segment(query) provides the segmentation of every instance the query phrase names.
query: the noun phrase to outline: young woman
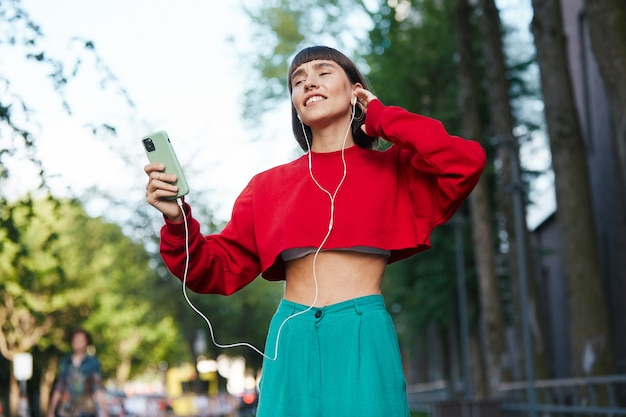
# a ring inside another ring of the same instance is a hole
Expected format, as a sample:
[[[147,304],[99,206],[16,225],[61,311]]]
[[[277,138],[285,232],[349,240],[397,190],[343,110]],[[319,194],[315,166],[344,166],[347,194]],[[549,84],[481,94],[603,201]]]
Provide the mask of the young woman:
[[[166,216],[161,235],[161,254],[172,274],[185,279],[189,288],[200,293],[233,294],[260,275],[268,280],[285,280],[285,294],[270,325],[261,380],[258,413],[260,417],[301,416],[392,417],[409,415],[406,388],[395,331],[380,291],[386,265],[430,248],[430,232],[453,215],[477,183],[485,164],[485,153],[478,143],[449,135],[440,122],[396,107],[385,106],[368,90],[366,81],[352,61],[335,49],[318,46],[304,49],[296,55],[289,70],[288,83],[291,94],[293,135],[306,153],[292,162],[255,175],[237,199],[229,222],[221,233],[204,236],[187,203],[164,200],[176,194],[175,177],[163,173],[163,164],[147,164],[147,201]],[[393,143],[385,152],[372,149],[379,136]],[[187,232],[189,256],[186,249]]]

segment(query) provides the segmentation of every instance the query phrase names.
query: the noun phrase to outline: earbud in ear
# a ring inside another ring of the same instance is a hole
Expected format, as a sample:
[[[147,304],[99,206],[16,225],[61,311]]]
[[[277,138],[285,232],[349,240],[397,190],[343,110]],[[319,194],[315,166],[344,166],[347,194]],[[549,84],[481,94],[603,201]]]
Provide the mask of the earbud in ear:
[[[354,106],[356,104],[357,98],[358,97],[354,96],[352,98],[352,105]]]

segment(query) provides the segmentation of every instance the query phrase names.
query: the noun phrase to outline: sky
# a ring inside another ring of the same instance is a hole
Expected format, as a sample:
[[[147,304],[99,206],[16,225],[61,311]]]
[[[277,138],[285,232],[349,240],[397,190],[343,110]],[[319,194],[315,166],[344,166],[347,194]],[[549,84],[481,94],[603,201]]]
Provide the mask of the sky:
[[[135,200],[143,198],[146,178],[142,168],[147,162],[140,140],[142,136],[157,130],[167,130],[192,189],[188,199],[208,201],[218,217],[227,219],[236,196],[255,173],[292,159],[296,153],[296,144],[291,135],[290,117],[287,105],[267,116],[265,123],[251,127],[243,123],[241,115],[246,73],[245,51],[252,47],[248,21],[238,1],[228,2],[148,0],[119,1],[103,0],[65,0],[61,3],[42,0],[22,0],[22,4],[44,33],[46,50],[58,56],[81,58],[83,62],[77,78],[67,86],[66,95],[72,110],[71,118],[62,110],[59,98],[39,66],[14,56],[6,56],[0,63],[12,82],[12,90],[23,96],[36,111],[38,142],[41,157],[56,192],[77,194],[94,185]],[[119,80],[103,90],[96,85],[103,75],[93,57],[80,48],[74,37],[93,41],[99,58]],[[21,166],[18,180],[10,184],[16,195],[37,185],[34,175],[27,173],[22,160],[16,157],[14,164]],[[94,138],[85,123],[109,122],[119,130],[117,136]],[[123,87],[136,106],[130,107],[116,90]]]

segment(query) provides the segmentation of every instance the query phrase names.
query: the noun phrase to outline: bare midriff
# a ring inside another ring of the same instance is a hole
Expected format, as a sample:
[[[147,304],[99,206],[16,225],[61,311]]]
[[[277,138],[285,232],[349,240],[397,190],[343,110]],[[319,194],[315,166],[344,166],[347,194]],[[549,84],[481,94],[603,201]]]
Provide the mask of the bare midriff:
[[[315,277],[313,270],[315,254],[312,254],[286,262],[286,282],[284,298],[290,301],[306,305],[321,307],[364,296],[381,293],[381,284],[388,258],[384,255],[363,253],[343,250],[345,251],[329,251],[319,252],[315,261]],[[318,294],[316,301],[315,278],[317,281]]]

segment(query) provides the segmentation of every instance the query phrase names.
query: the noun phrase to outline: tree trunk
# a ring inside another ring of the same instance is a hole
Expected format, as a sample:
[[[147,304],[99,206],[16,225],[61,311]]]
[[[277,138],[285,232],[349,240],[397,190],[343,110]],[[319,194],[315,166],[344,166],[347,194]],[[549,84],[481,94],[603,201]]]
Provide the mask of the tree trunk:
[[[536,310],[532,310],[537,304],[536,289],[529,234],[525,221],[526,215],[525,206],[520,207],[524,221],[523,227],[519,231],[515,226],[514,215],[515,207],[511,187],[518,187],[514,192],[521,192],[521,184],[514,184],[513,169],[519,162],[517,151],[511,153],[510,146],[517,148],[517,142],[509,145],[502,143],[497,147],[497,158],[500,162],[500,185],[498,193],[498,202],[508,239],[508,269],[514,291],[513,301],[515,306],[516,335],[522,347],[522,325],[520,319],[525,313],[529,318],[538,317]],[[510,101],[508,80],[506,75],[507,71],[502,43],[502,34],[498,10],[493,0],[480,0],[481,16],[480,26],[483,37],[483,52],[485,59],[489,106],[494,136],[500,140],[509,141],[514,139],[513,132],[514,125]],[[547,362],[542,340],[543,332],[533,332],[533,370],[537,377],[544,378],[548,375]],[[520,266],[524,266],[526,283],[529,296],[528,311],[524,311],[520,302],[521,283]],[[523,246],[517,245],[518,237],[523,242]]]
[[[117,366],[115,376],[116,374],[115,380],[117,385],[120,386],[127,381],[130,375],[131,365],[132,367],[131,359],[130,357],[124,356]]]
[[[42,375],[40,386],[40,393],[41,403],[40,403],[42,415],[46,414],[49,404],[49,399],[50,399],[58,367],[58,358],[56,357],[48,361],[48,362],[44,371]]]
[[[475,255],[482,314],[486,331],[485,360],[472,364],[473,379],[482,385],[474,387],[477,393],[494,392],[500,379],[503,359],[506,348],[504,318],[495,263],[495,241],[492,220],[494,216],[489,201],[489,192],[486,172],[476,186],[469,198],[473,232],[472,239]],[[462,135],[469,139],[484,138],[484,133],[479,112],[478,91],[472,47],[472,35],[471,22],[472,10],[467,0],[460,0],[457,5],[458,48],[460,57],[459,66],[459,97],[462,120]],[[482,384],[484,380],[484,370],[476,366],[486,362],[488,366],[489,380],[494,382],[490,390]],[[472,326],[475,332],[479,332],[480,326]]]
[[[619,161],[623,191],[626,196],[626,84],[623,79],[626,74],[626,2],[622,0],[589,1],[585,0],[585,4],[592,47],[602,76],[611,108],[616,146]]]
[[[566,41],[563,30],[560,0],[533,0],[534,15],[531,26],[535,41],[545,106],[545,113],[555,179],[556,196],[558,211],[556,216],[562,243],[564,273],[567,284],[569,310],[571,326],[573,367],[577,376],[611,374],[614,368],[605,297],[602,284],[593,219],[586,154],[573,94],[566,47]]]

